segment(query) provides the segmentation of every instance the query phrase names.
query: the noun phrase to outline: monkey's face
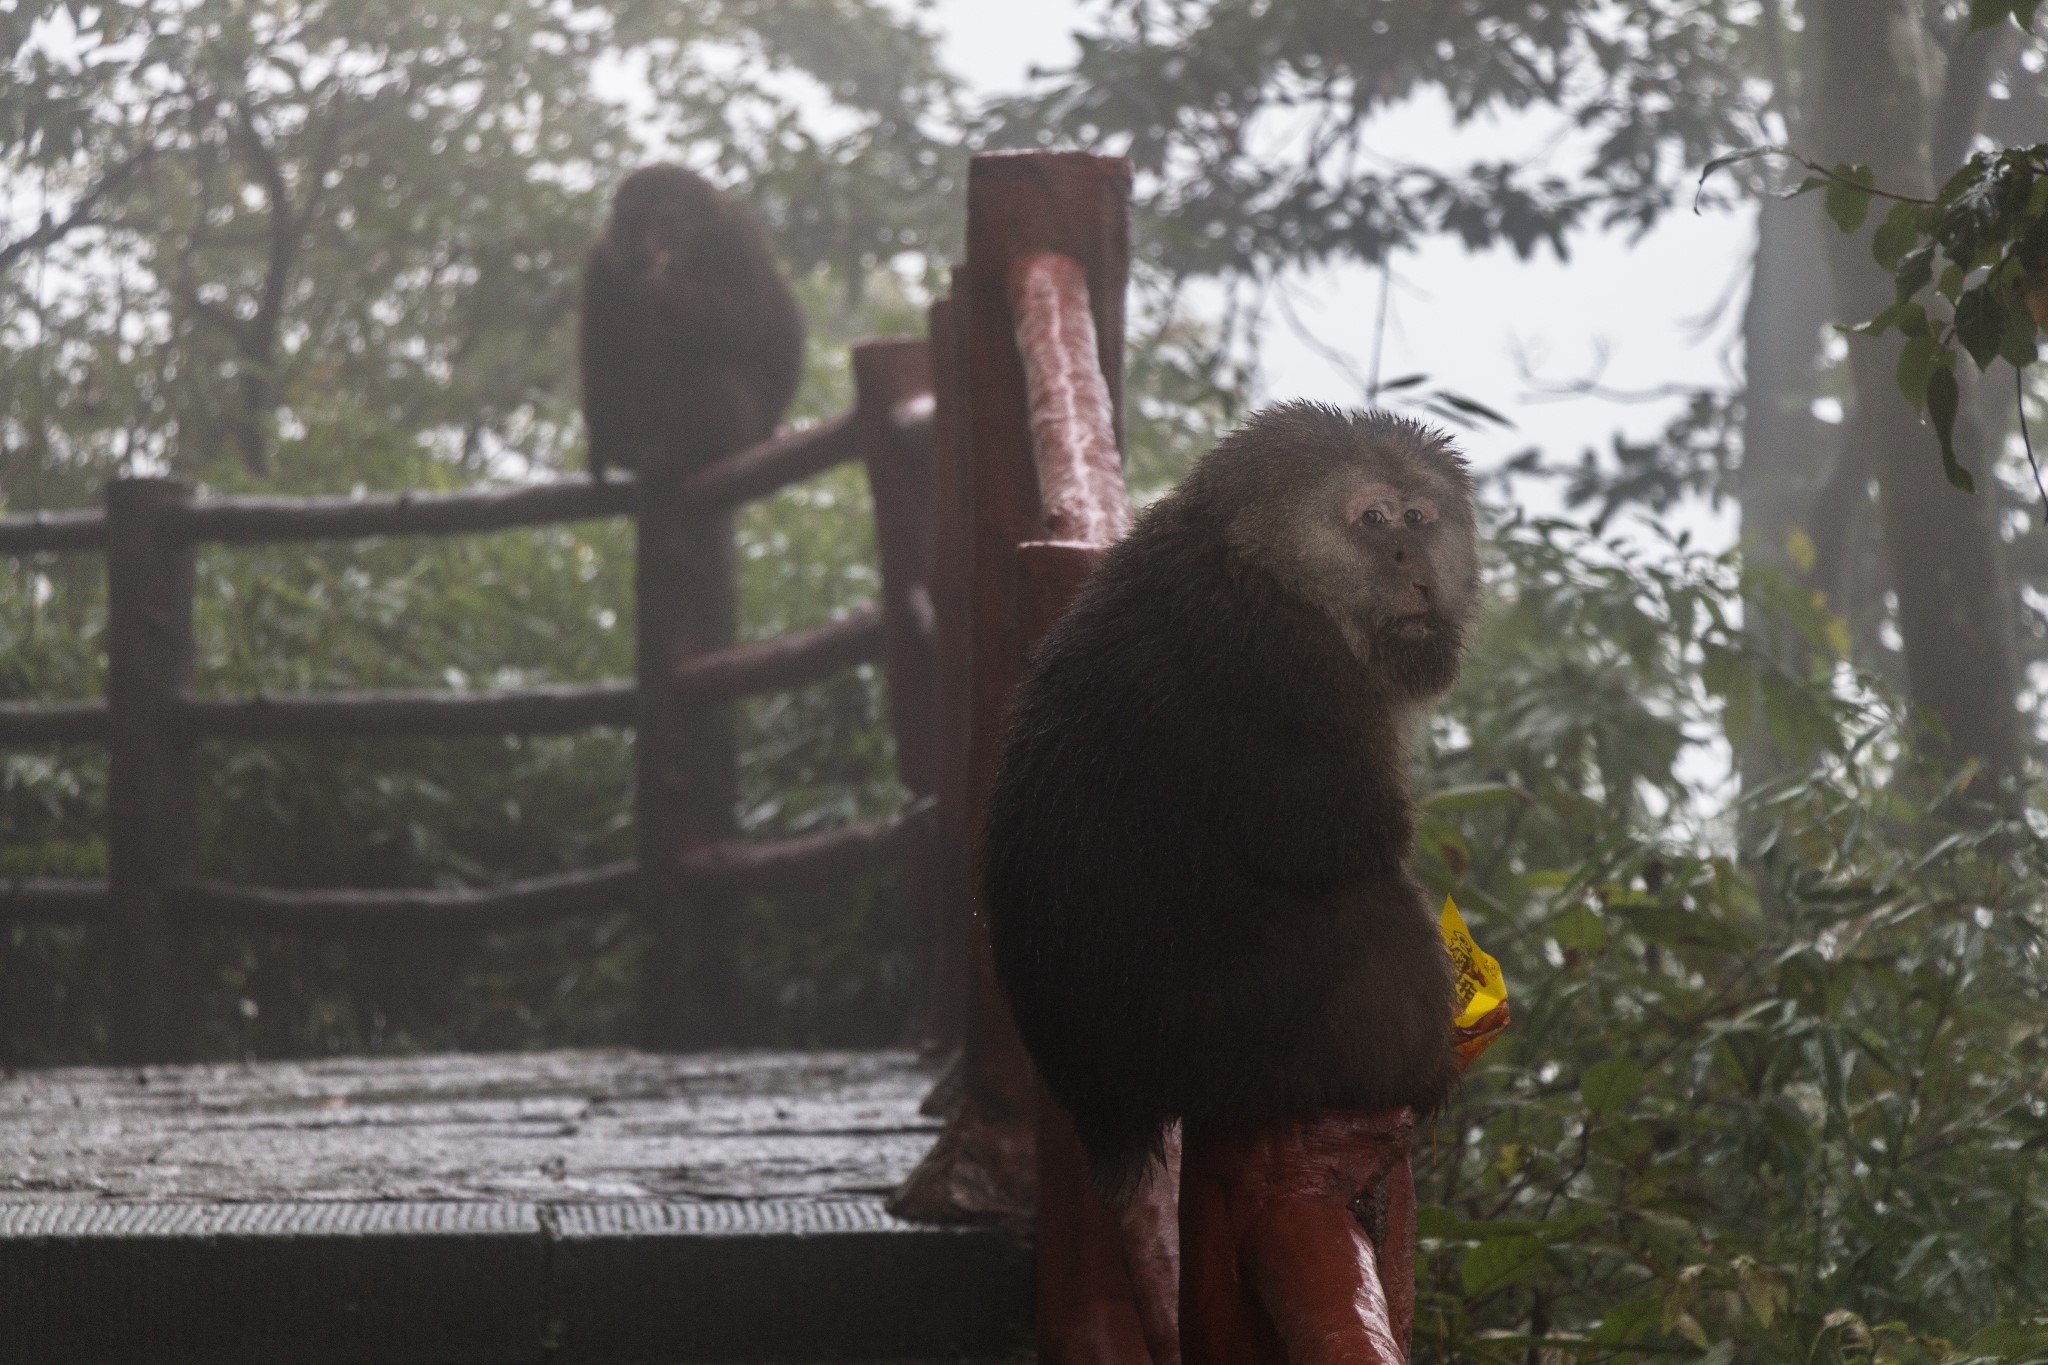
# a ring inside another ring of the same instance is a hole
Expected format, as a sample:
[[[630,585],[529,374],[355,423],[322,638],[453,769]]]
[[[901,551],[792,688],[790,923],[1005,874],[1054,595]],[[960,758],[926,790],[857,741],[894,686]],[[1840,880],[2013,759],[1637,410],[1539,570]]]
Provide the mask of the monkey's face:
[[[1390,479],[1373,469],[1346,468],[1335,479],[1327,501],[1343,497],[1340,525],[1352,562],[1333,565],[1348,576],[1332,580],[1332,608],[1353,622],[1354,651],[1397,690],[1420,698],[1441,694],[1455,681],[1476,593],[1477,563],[1469,505],[1424,468],[1404,470],[1393,463],[1400,476]],[[1310,512],[1328,517],[1328,505]]]
[[[1231,438],[1241,478],[1264,474],[1232,519],[1229,537],[1236,548],[1330,618],[1354,655],[1381,682],[1400,695],[1421,699],[1439,695],[1454,683],[1478,601],[1478,566],[1471,486],[1462,462],[1440,434],[1379,414],[1356,416],[1293,404],[1276,419],[1254,418],[1248,429],[1260,439]]]
[[[622,184],[616,198],[608,236],[627,274],[649,289],[663,292],[693,278],[710,265],[706,243],[717,235],[725,211],[715,188],[681,167],[655,166],[635,173]]]
[[[700,266],[698,258],[703,254],[696,239],[701,235],[701,215],[692,215],[689,205],[671,201],[652,205],[641,218],[627,245],[630,271],[648,287],[665,288],[678,281],[689,279]]]

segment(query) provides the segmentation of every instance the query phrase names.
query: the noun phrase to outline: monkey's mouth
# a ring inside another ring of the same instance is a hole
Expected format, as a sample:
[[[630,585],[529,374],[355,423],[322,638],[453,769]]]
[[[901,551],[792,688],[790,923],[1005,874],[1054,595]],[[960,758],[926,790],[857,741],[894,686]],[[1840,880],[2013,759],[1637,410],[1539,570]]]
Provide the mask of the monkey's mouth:
[[[1422,640],[1437,635],[1443,626],[1437,612],[1419,612],[1393,618],[1384,623],[1381,633],[1388,638],[1398,640]]]

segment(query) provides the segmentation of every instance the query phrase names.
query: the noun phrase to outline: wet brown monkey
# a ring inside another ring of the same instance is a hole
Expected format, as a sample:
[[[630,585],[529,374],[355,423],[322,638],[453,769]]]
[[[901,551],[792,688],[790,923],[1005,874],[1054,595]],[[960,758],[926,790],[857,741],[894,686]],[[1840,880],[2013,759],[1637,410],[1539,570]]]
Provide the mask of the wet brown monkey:
[[[1433,911],[1404,867],[1414,842],[1408,747],[1429,703],[1453,684],[1480,599],[1472,483],[1444,435],[1402,418],[1294,402],[1256,413],[1141,517],[1043,641],[1016,695],[983,837],[983,894],[999,971],[1026,1046],[1077,1125],[1097,1181],[1113,1204],[1129,1197],[1175,1119],[1240,1130],[1342,1110],[1439,1107],[1454,1086],[1452,974]]]
[[[601,480],[610,468],[684,474],[773,433],[796,390],[803,360],[804,321],[758,221],[745,207],[681,165],[659,164],[637,170],[618,186],[606,231],[589,250],[585,270],[579,347],[591,474]]]

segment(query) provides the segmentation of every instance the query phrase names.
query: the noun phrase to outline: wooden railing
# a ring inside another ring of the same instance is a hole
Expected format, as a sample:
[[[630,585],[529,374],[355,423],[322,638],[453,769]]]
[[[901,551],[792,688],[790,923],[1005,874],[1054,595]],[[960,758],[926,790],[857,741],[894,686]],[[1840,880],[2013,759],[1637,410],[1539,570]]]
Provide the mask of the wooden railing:
[[[637,906],[654,931],[641,1012],[649,1042],[680,1047],[723,1041],[733,1012],[722,966],[744,895],[851,874],[911,851],[913,886],[925,886],[931,784],[907,761],[902,778],[917,800],[903,815],[785,840],[740,840],[735,827],[729,702],[749,694],[803,686],[856,663],[884,659],[904,754],[928,754],[934,654],[929,602],[932,405],[925,342],[918,338],[856,347],[856,408],[824,424],[778,436],[683,477],[359,497],[203,497],[171,478],[114,479],[102,509],[0,518],[0,556],[103,551],[108,569],[107,684],[102,702],[0,702],[0,744],[97,743],[109,748],[106,880],[0,879],[0,920],[80,921],[113,929],[116,985],[112,1048],[118,1061],[170,1060],[188,1052],[196,994],[183,950],[189,925],[204,922],[333,935],[392,929],[471,933]],[[614,516],[636,518],[637,663],[635,679],[471,694],[414,690],[206,697],[192,694],[194,584],[197,546],[474,533]],[[196,745],[207,740],[560,733],[596,726],[635,727],[637,860],[589,870],[463,890],[292,889],[230,886],[197,875],[194,815]],[[819,627],[752,644],[733,644],[732,509],[853,458],[865,460],[873,491],[883,575],[882,601]]]
[[[938,730],[948,757],[938,776],[945,904],[972,904],[971,852],[1012,692],[1028,653],[1132,520],[1122,472],[1122,372],[1130,167],[1119,159],[1063,154],[977,156],[970,169],[967,261],[954,272],[954,296],[934,307],[931,323],[938,448],[937,612],[942,644]],[[1072,1124],[1038,1088],[1008,1013],[980,925],[961,915],[948,945],[964,989],[954,1004],[964,1045],[957,1109],[936,1146],[894,1200],[899,1214],[931,1220],[994,1218],[1037,1223],[1040,1358],[1057,1362],[1140,1360],[1172,1338],[1174,1229],[1166,1186],[1128,1238],[1089,1187]],[[1129,1248],[1147,1244],[1157,1251],[1148,1267],[1128,1266]]]
[[[1165,1158],[1127,1208],[1112,1212],[1093,1189],[1073,1123],[1037,1082],[1010,1020],[980,923],[961,914],[950,945],[963,991],[955,1006],[964,1043],[955,1110],[944,1133],[891,1205],[902,1215],[938,1221],[995,1218],[1036,1224],[1038,1358],[1051,1364],[1345,1360],[1367,1365],[1402,1360],[1413,1309],[1414,1201],[1407,1156],[1414,1116],[1334,1114],[1250,1134],[1196,1131],[1168,1140]],[[1028,654],[1132,522],[1122,471],[1122,371],[1130,167],[1120,159],[1044,153],[976,157],[970,167],[967,259],[931,319],[938,452],[937,613],[942,644],[938,717],[943,904],[972,905],[971,852],[1010,700]],[[1369,1233],[1352,1211],[1369,1192],[1385,1212],[1384,1229]]]

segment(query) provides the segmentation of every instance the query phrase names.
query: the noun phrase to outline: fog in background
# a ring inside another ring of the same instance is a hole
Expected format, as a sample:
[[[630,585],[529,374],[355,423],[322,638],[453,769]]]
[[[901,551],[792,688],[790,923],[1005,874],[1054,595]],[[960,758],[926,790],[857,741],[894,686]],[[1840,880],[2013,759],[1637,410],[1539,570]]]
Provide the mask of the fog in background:
[[[1576,461],[1587,447],[1606,452],[1616,431],[1638,441],[1655,437],[1684,405],[1675,390],[1739,386],[1741,315],[1755,233],[1753,209],[1740,209],[1668,214],[1640,238],[1624,229],[1580,231],[1569,238],[1570,258],[1560,262],[1546,246],[1525,260],[1505,245],[1474,253],[1452,240],[1434,237],[1395,255],[1378,370],[1381,382],[1420,372],[1493,408],[1514,422],[1511,430],[1481,422],[1457,435],[1480,470],[1493,469],[1534,445],[1554,461]],[[1350,405],[1363,403],[1379,334],[1382,273],[1376,267],[1348,263],[1291,275],[1258,334],[1262,401],[1303,397]],[[978,99],[1024,88],[1034,67],[1066,66],[1093,7],[1073,0],[1040,0],[1010,7],[979,0],[936,0],[926,17],[942,38],[942,58]],[[1431,88],[1378,122],[1377,146],[1405,161],[1453,166],[1481,156],[1527,155],[1539,165],[1569,138],[1554,114],[1483,120],[1456,127],[1440,94]],[[1736,508],[1690,500],[1661,518],[1672,532],[1690,531],[1703,547],[1732,543],[1740,531]],[[1515,483],[1515,498],[1534,513],[1562,511],[1562,492],[1552,483],[1524,479]],[[1566,392],[1591,383],[1597,393]]]

